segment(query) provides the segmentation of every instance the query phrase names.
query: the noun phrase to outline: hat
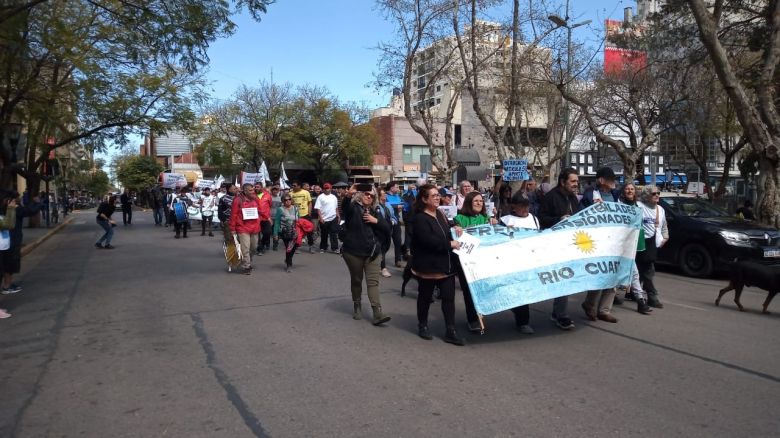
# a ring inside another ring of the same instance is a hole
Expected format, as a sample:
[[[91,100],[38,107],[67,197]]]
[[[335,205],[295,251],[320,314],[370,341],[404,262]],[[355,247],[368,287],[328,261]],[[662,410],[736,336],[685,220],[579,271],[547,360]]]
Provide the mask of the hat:
[[[330,183],[326,182],[327,183],[324,183],[322,187],[324,190],[331,189],[332,187]]]
[[[439,191],[440,196],[453,196],[453,192],[445,188],[441,188]]]
[[[616,177],[614,171],[609,167],[605,167],[598,169],[598,170],[596,174],[596,178],[604,178],[609,180],[613,180],[617,178]]]
[[[334,186],[334,187],[339,188],[346,188],[350,186],[345,182],[337,182]]]

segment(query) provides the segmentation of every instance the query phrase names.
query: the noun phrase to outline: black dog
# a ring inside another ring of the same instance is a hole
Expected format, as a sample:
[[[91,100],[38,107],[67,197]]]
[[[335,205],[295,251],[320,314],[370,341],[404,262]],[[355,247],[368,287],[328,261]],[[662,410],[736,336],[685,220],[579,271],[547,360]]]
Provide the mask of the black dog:
[[[723,295],[731,290],[735,290],[735,296],[734,301],[741,312],[745,310],[740,302],[741,293],[745,286],[750,287],[754,286],[762,289],[768,291],[768,295],[763,305],[762,313],[767,314],[769,313],[767,309],[774,296],[780,292],[780,265],[764,265],[759,263],[744,261],[737,261],[731,266],[730,275],[730,282],[725,288],[721,289],[715,303],[718,306]]]
[[[403,280],[401,288],[401,296],[403,297],[406,295],[405,290],[407,284],[414,276],[412,272],[412,260],[411,255],[406,256],[407,262],[402,275]]]

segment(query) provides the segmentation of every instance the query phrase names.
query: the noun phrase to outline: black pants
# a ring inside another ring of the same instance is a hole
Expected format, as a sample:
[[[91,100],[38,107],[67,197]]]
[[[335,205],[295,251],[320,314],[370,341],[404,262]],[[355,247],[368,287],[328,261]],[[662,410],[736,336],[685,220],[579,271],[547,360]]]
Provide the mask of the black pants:
[[[186,237],[187,235],[187,231],[189,224],[187,221],[181,222],[175,221],[174,225],[177,238],[183,230],[183,236]]]
[[[468,323],[474,323],[479,321],[478,315],[476,311],[467,281],[461,264],[458,257],[454,256],[453,260],[457,262],[456,265],[458,279],[463,293],[464,305],[466,312]]]
[[[530,310],[529,305],[520,306],[510,309],[514,315],[516,326],[528,325],[530,321]]]
[[[264,251],[266,249],[270,246],[272,235],[272,225],[270,220],[265,221],[261,221],[261,236],[260,241],[258,245],[258,252]]]
[[[123,225],[131,224],[132,218],[132,206],[128,206],[124,205],[122,207],[123,221]]]
[[[394,259],[396,263],[400,262],[402,259],[403,251],[402,236],[402,232],[400,224],[396,223],[392,228],[392,232],[391,236],[394,248]]]
[[[438,286],[441,293],[441,305],[446,327],[453,327],[455,324],[455,306],[454,302],[455,290],[455,279],[453,275],[442,279],[433,280],[418,278],[418,287],[417,308],[418,324],[427,326],[429,310],[435,286]]]
[[[292,266],[292,260],[296,250],[298,246],[295,239],[285,239],[283,240],[285,251],[285,263],[288,267]]]
[[[212,233],[213,223],[213,216],[202,216],[201,224],[202,226],[202,234],[206,234],[205,233],[208,228],[209,233]]]
[[[339,227],[338,218],[334,218],[333,220],[320,223],[320,249],[324,251],[328,250],[328,239],[330,239],[330,246],[333,251],[337,251],[339,246],[338,241],[338,233]]]
[[[657,256],[657,249],[655,241],[655,237],[645,238],[645,251],[639,251],[636,255],[636,262],[639,275],[643,290],[648,294],[648,300],[657,299],[658,292],[653,282],[655,273],[654,263]]]

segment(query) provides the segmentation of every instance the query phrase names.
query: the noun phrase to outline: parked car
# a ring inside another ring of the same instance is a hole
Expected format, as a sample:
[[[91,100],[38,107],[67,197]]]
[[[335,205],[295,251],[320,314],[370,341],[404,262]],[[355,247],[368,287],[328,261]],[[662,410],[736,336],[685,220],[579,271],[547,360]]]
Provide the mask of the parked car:
[[[780,264],[780,230],[733,216],[703,200],[695,198],[671,196],[662,198],[660,202],[664,209],[667,217],[670,237],[666,245],[659,250],[657,262],[678,265],[686,275],[696,277],[708,277],[716,270],[727,268],[729,262],[733,262],[736,258],[770,264]]]

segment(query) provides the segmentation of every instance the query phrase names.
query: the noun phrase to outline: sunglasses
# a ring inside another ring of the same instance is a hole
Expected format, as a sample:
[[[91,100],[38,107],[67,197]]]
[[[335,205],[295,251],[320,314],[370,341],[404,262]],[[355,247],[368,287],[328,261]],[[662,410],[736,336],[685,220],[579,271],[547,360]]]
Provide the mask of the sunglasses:
[[[292,199],[290,198],[284,198],[283,201],[292,201]]]
[[[373,198],[374,196],[374,194],[369,192],[364,192],[363,195],[366,196]]]
[[[659,196],[661,193],[659,192],[651,192],[651,195]]]

